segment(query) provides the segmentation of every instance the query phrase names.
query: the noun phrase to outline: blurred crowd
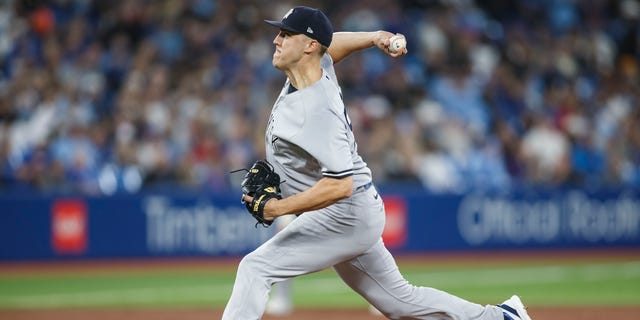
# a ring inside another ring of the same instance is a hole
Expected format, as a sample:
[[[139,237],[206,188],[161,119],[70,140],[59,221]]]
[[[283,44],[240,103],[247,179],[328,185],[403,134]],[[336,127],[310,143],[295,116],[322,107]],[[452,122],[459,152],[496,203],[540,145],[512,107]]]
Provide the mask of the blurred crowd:
[[[367,31],[383,29],[407,36],[409,55],[395,60],[374,49],[356,53],[335,66],[363,158],[371,167],[377,184],[414,184],[435,192],[467,192],[471,190],[508,190],[519,187],[640,188],[640,0],[524,0],[520,1],[426,0],[305,1],[305,5],[320,7],[332,20],[335,31]],[[78,192],[91,195],[126,193],[173,187],[222,193],[238,186],[229,171],[247,166],[264,156],[264,129],[269,111],[284,81],[284,74],[272,67],[273,40],[277,31],[263,23],[263,19],[278,19],[297,2],[262,0],[49,0],[7,0],[0,3],[0,191]]]

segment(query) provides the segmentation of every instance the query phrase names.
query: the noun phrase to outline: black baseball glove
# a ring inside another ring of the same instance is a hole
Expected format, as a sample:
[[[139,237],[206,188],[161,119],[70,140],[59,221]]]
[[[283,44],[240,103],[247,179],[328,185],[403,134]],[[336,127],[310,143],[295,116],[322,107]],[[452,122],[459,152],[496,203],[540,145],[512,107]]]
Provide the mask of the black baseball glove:
[[[259,223],[265,227],[270,226],[273,221],[265,220],[263,213],[264,207],[267,201],[273,198],[281,199],[280,181],[280,177],[274,170],[272,165],[265,160],[259,160],[254,163],[250,169],[240,169],[247,171],[241,185],[242,193],[254,198],[251,202],[243,202],[249,213],[257,220],[256,227]]]

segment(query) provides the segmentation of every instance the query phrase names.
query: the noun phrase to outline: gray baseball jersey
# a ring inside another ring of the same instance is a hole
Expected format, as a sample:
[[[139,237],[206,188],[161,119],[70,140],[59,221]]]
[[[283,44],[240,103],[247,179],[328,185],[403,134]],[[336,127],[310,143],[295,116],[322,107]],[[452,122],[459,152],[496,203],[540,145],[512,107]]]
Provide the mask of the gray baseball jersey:
[[[275,283],[297,276],[333,267],[342,280],[390,319],[458,319],[503,320],[502,310],[492,305],[482,306],[433,288],[412,286],[402,277],[392,256],[383,244],[381,237],[385,222],[384,206],[381,198],[371,183],[371,172],[357,153],[357,148],[343,103],[330,56],[326,54],[322,60],[323,75],[319,81],[301,90],[291,92],[288,80],[273,107],[266,134],[267,160],[272,163],[283,180],[282,190],[284,197],[306,190],[323,177],[342,177],[353,176],[355,189],[352,196],[321,209],[303,213],[277,234],[254,251],[245,256],[239,264],[232,294],[223,314],[223,320],[254,320],[262,318],[271,286]]]
[[[358,187],[371,182],[371,172],[357,152],[357,147],[349,118],[342,100],[341,93],[330,56],[325,54],[321,62],[323,74],[321,79],[303,90],[289,93],[291,87],[288,78],[274,105],[270,116],[265,139],[267,160],[274,165],[276,171],[284,182],[281,186],[284,197],[301,192],[312,186],[322,177],[342,178],[353,175],[354,186]]]

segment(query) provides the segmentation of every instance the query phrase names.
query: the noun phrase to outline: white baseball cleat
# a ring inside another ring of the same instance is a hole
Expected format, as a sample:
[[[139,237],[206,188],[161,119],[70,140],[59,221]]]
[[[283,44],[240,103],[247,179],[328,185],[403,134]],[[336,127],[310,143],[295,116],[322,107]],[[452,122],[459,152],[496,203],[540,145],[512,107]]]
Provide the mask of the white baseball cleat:
[[[512,297],[505,301],[501,304],[497,306],[503,309],[504,319],[507,320],[532,320],[528,314],[525,307],[520,299],[517,295],[513,295]]]

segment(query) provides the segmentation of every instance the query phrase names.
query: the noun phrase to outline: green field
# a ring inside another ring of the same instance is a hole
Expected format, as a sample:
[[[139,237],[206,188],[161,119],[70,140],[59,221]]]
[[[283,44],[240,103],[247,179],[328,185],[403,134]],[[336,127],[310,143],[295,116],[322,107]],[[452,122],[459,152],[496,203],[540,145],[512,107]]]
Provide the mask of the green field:
[[[612,260],[577,261],[562,259],[555,263],[552,259],[536,263],[504,261],[476,263],[472,260],[444,263],[417,262],[413,260],[409,263],[399,262],[400,268],[407,279],[414,284],[435,287],[479,303],[494,303],[502,301],[514,293],[521,295],[529,305],[544,306],[603,305],[610,306],[625,305],[640,306],[640,257]],[[90,307],[222,307],[228,298],[233,284],[234,266],[212,268],[174,265],[164,268],[109,269],[104,267],[84,269],[80,272],[66,271],[62,268],[40,272],[3,272],[0,276],[0,309],[20,309]],[[332,271],[327,270],[318,273],[297,278],[293,284],[296,305],[303,307],[353,307],[366,306],[366,302],[344,285]]]

